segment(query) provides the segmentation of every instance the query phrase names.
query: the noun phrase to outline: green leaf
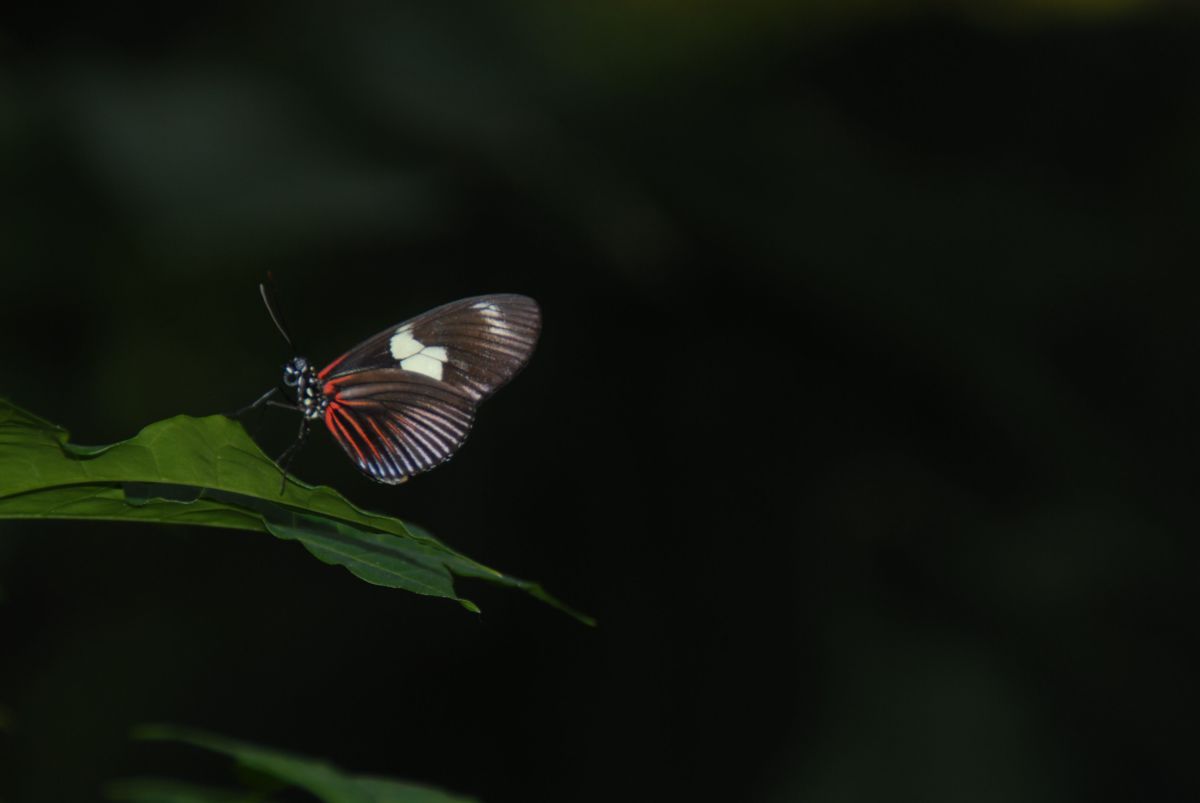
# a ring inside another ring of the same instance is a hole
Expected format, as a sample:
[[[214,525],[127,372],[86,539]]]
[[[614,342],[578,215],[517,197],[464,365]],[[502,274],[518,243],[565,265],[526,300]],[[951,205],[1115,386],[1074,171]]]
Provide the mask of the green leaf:
[[[471,803],[474,799],[450,794],[435,788],[385,778],[348,774],[323,761],[299,756],[199,731],[169,726],[148,726],[137,730],[135,737],[150,740],[178,741],[229,756],[241,766],[307,791],[326,803]]]
[[[267,532],[281,539],[296,540],[322,561],[344,567],[368,583],[457,600],[472,612],[479,608],[455,594],[454,577],[471,577],[522,590],[590,625],[594,621],[559,602],[535,583],[508,576],[452,550],[425,531],[389,516],[360,510],[331,488],[305,484],[291,476],[281,495],[279,468],[260,450],[238,422],[222,416],[197,417],[179,416],[149,425],[131,439],[107,446],[87,447],[71,444],[64,430],[0,398],[0,519],[77,519],[184,524]]]

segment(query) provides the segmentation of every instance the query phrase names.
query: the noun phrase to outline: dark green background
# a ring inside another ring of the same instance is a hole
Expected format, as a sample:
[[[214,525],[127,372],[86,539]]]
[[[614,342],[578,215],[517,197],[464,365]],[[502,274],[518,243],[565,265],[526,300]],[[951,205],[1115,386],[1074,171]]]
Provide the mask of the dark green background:
[[[335,485],[356,502],[418,522],[470,556],[545,585],[602,622],[594,631],[516,593],[467,584],[482,618],[449,603],[371,587],[285,543],[245,533],[100,524],[0,523],[0,800],[95,800],[107,779],[155,772],[223,782],[227,766],[177,747],[129,743],[128,728],[146,720],[193,725],[374,772],[436,783],[488,801],[1197,801],[1196,523],[1200,168],[1200,20],[1164,4],[1040,5],[757,3],[736,6],[679,3],[297,4],[27,8],[0,28],[0,393],[68,427],[82,443],[117,441],[159,417],[234,409],[273,384],[287,353],[259,304],[255,283],[270,270],[306,356],[322,362],[377,330],[446,300],[487,291],[528,292],[544,304],[544,338],[527,372],[485,406],[471,441],[447,467],[398,489],[370,485],[322,432],[294,465],[304,479]],[[269,452],[283,450],[297,422],[279,411],[258,432]]]

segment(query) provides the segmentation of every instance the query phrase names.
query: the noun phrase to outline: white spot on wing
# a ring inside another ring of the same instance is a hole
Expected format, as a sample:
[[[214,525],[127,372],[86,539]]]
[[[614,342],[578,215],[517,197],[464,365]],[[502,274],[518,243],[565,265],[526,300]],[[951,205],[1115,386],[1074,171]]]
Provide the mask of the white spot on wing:
[[[440,381],[443,375],[443,362],[423,352],[409,357],[401,361],[401,369],[418,373]],[[443,348],[437,347],[444,353]],[[432,348],[425,351],[432,351]]]
[[[493,325],[502,325],[503,317],[499,308],[496,304],[489,302],[478,302],[473,305],[475,309],[479,310],[481,315]]]
[[[401,369],[418,373],[440,381],[443,375],[443,366],[448,358],[445,346],[426,346],[414,338],[411,327],[406,325],[399,328],[389,341],[389,348],[392,357],[400,363]]]
[[[411,327],[406,325],[399,328],[390,340],[389,346],[392,357],[397,360],[404,360],[421,352],[425,346],[413,337]]]

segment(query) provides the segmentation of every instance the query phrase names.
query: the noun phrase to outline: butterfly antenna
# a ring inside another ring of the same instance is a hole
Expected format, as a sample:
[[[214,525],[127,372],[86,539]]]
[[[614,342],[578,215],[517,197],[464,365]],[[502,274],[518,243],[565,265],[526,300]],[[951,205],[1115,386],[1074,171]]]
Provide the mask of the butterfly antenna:
[[[295,344],[289,333],[277,304],[274,303],[273,280],[269,273],[268,280],[260,283],[259,288],[262,299],[273,322],[284,339],[295,353],[296,348]]]

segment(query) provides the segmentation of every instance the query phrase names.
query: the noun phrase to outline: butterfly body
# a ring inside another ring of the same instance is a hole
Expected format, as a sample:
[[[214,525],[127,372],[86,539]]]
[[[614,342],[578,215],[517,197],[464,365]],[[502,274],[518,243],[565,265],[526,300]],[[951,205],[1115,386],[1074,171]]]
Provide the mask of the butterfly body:
[[[285,365],[283,382],[286,386],[296,388],[296,402],[301,412],[307,420],[317,420],[325,415],[330,400],[320,387],[320,381],[316,372],[304,357],[295,357]]]
[[[295,406],[302,414],[301,442],[308,424],[319,419],[359,469],[378,482],[396,485],[449,459],[463,443],[472,426],[478,404],[508,382],[528,362],[540,331],[540,309],[531,298],[510,293],[468,298],[447,304],[383,331],[357,345],[318,372],[304,357],[295,357],[284,366],[283,384],[293,390]]]

